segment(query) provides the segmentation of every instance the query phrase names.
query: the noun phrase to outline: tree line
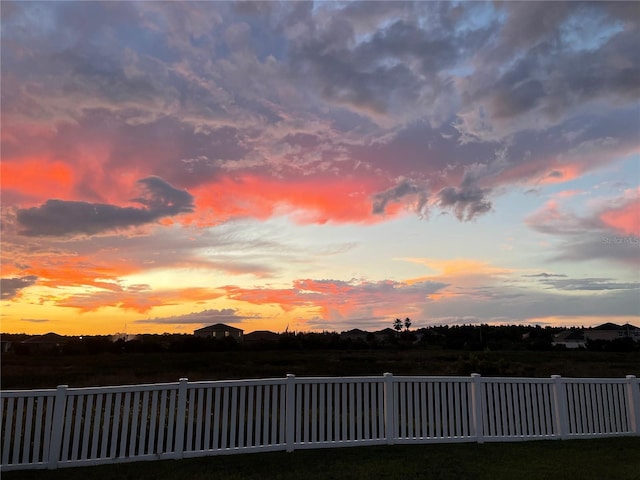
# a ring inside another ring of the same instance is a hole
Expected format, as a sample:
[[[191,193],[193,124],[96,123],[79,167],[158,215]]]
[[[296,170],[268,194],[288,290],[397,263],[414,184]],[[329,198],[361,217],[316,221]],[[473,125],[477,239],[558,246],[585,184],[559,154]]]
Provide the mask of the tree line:
[[[249,341],[238,342],[230,337],[222,339],[202,338],[187,334],[142,334],[126,340],[121,338],[114,341],[112,336],[101,336],[65,337],[65,343],[50,351],[40,351],[39,354],[75,354],[169,352],[189,352],[247,350],[305,350],[328,349],[344,350],[355,349],[432,349],[472,351],[529,350],[564,350],[563,346],[554,346],[553,339],[563,328],[520,325],[492,326],[488,325],[453,325],[431,326],[410,331],[411,322],[408,318],[404,320],[397,319],[393,323],[393,329],[381,332],[338,333],[334,332],[284,332],[269,340]],[[586,349],[594,351],[640,351],[640,344],[627,337],[611,341],[587,341]],[[2,341],[12,343],[9,353],[24,354],[35,354],[20,342],[28,335],[2,334]]]

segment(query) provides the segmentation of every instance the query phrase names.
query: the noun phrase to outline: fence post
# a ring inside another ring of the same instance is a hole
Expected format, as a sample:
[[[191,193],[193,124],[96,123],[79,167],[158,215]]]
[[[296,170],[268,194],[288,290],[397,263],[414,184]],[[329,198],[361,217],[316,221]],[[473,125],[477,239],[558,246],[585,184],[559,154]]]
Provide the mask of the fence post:
[[[629,408],[628,416],[630,425],[630,430],[636,435],[640,435],[640,393],[638,390],[640,389],[635,375],[626,375],[627,385],[627,401]]]
[[[53,418],[53,423],[49,445],[48,460],[48,469],[57,469],[61,448],[64,420],[67,399],[66,396],[68,385],[58,385],[55,396]]]
[[[188,382],[188,378],[179,378],[178,395],[178,400],[176,418],[175,440],[174,445],[174,458],[181,459],[183,455],[184,445],[184,429],[187,417],[186,410]]]
[[[295,411],[295,374],[287,374],[286,379],[286,387],[285,420],[286,450],[288,452],[293,452],[295,445],[295,426],[296,416],[301,413]]]
[[[561,439],[568,439],[568,405],[566,396],[565,385],[560,375],[552,375],[553,382],[554,407],[556,416],[556,425],[557,433]]]
[[[385,434],[388,445],[393,445],[395,438],[395,426],[394,421],[396,414],[395,410],[393,386],[393,374],[388,372],[384,374],[384,403],[385,425]]]
[[[481,389],[482,388],[481,379],[481,375],[477,373],[471,373],[472,383],[472,411],[477,443],[484,443],[484,436],[482,418],[483,413]]]

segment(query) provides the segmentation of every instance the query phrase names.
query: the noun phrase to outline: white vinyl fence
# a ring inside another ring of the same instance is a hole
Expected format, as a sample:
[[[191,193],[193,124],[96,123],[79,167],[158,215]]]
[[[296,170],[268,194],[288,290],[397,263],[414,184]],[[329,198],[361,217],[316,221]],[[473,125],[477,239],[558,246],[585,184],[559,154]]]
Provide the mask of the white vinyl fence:
[[[510,441],[537,439],[561,439],[640,434],[640,381],[633,375],[624,379],[526,378],[487,378],[474,374],[469,377],[406,377],[387,374],[380,377],[298,378],[227,381],[193,382],[183,379],[176,383],[107,387],[69,388],[63,385],[56,389],[0,392],[1,432],[1,470],[8,470],[63,467],[249,452],[381,444]]]

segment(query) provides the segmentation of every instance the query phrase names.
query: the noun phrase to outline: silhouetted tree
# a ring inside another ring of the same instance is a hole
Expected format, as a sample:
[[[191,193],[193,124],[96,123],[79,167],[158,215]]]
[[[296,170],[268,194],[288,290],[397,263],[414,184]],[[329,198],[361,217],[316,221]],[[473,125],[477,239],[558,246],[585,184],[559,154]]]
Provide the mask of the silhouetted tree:
[[[410,318],[406,317],[404,321],[404,326],[406,331],[409,331],[409,329],[412,323],[410,319]]]
[[[398,318],[397,317],[393,323],[393,328],[399,333],[400,333],[403,327],[403,322]]]

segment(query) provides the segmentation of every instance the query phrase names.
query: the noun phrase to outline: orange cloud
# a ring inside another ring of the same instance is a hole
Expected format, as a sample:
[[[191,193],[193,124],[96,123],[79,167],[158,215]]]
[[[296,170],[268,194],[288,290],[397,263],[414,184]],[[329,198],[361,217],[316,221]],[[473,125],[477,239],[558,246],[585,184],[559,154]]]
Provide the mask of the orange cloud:
[[[26,196],[35,197],[39,199],[68,197],[72,194],[75,178],[74,172],[70,165],[59,161],[53,161],[48,158],[30,158],[17,161],[4,161],[0,163],[0,170],[2,178],[2,190],[14,190]]]
[[[445,278],[474,276],[491,276],[511,273],[513,270],[493,266],[488,263],[479,260],[459,258],[457,259],[440,259],[418,258],[407,258],[408,261],[424,265],[433,270],[438,271],[437,275],[428,276],[410,280],[409,282],[414,283],[429,278]]]
[[[135,265],[124,262],[118,262],[98,263],[94,257],[71,256],[62,255],[49,258],[39,258],[23,271],[38,277],[41,285],[52,287],[73,286],[90,286],[115,291],[122,290],[117,281],[119,277],[137,272],[139,268]]]
[[[130,310],[145,314],[155,307],[181,304],[187,302],[212,300],[221,297],[224,293],[214,289],[204,288],[191,288],[171,290],[153,291],[142,285],[130,287],[121,291],[104,291],[73,295],[56,301],[57,306],[75,308],[84,313],[94,311],[107,307],[114,307],[124,310]]]
[[[268,288],[248,289],[232,286],[223,287],[229,299],[242,301],[258,305],[269,304],[280,306],[284,311],[289,312],[298,307],[305,306],[314,306],[313,297],[319,301],[318,294],[302,293],[296,289],[272,289]]]
[[[442,290],[447,284],[430,280],[412,283],[398,282],[387,280],[375,282],[360,280],[343,281],[337,280],[322,280],[300,279],[293,282],[293,288],[283,289],[271,288],[247,289],[234,286],[223,287],[230,299],[259,305],[266,304],[278,305],[287,313],[298,307],[311,308],[326,319],[353,317],[367,317],[386,316],[391,314],[398,315],[400,311],[412,311],[425,302],[432,295]]]
[[[373,223],[384,220],[382,216],[372,216],[371,194],[388,186],[376,178],[340,178],[333,176],[302,178],[291,181],[247,175],[233,178],[226,177],[218,182],[190,190],[195,197],[199,213],[206,215],[204,219],[191,216],[191,220],[207,223],[212,217],[221,222],[233,217],[249,216],[259,219],[265,219],[279,213],[291,215],[295,222],[302,224],[335,222],[339,223],[354,222]],[[387,217],[399,214],[402,208],[399,204],[390,204],[386,211]]]

